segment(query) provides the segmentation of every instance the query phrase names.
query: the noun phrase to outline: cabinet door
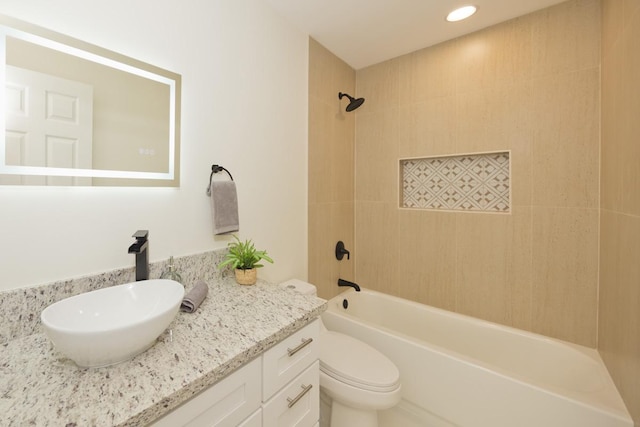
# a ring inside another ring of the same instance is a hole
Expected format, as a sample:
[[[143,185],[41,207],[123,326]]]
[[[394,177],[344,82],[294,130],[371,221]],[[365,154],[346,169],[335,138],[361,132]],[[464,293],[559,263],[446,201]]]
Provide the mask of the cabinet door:
[[[234,427],[238,425],[261,406],[261,358],[257,358],[190,400],[159,420],[152,424],[152,427]]]
[[[317,360],[301,374],[293,380],[263,405],[263,427],[311,427],[315,426],[319,419],[319,363]]]
[[[263,354],[263,400],[266,401],[278,390],[298,375],[315,361],[319,358],[319,339],[320,327],[319,320],[316,320],[293,334]]]
[[[263,410],[259,409],[247,419],[238,426],[239,427],[262,427],[262,411]]]

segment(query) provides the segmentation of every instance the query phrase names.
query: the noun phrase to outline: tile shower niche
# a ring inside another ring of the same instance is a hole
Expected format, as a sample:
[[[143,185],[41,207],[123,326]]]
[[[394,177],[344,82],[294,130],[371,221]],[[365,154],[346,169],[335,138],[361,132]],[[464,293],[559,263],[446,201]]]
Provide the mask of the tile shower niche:
[[[479,212],[510,213],[510,151],[498,152],[444,156],[400,159],[400,208]]]

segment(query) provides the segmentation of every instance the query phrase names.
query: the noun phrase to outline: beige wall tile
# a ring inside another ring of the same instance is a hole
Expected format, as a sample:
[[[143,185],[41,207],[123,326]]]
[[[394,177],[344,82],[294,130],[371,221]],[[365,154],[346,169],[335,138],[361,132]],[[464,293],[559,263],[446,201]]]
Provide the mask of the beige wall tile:
[[[335,246],[338,240],[343,240],[348,247],[354,247],[354,197],[355,167],[354,151],[355,143],[355,115],[344,111],[346,100],[338,100],[338,92],[342,91],[355,94],[355,71],[311,38],[309,48],[309,136],[308,159],[309,165],[308,220],[309,280],[317,286],[319,296],[329,298],[338,293],[337,280],[340,276],[353,279],[355,264],[353,260],[336,261],[335,256]]]
[[[449,96],[440,98],[432,98],[422,102],[403,106],[399,109],[398,120],[398,154],[400,158],[415,157],[424,157],[440,155],[447,155],[455,153],[456,117],[455,106],[455,97]]]
[[[599,315],[598,322],[598,347],[606,362],[613,362],[617,356],[615,350],[620,330],[617,326],[620,320],[618,316],[620,300],[623,295],[618,291],[619,281],[618,269],[620,228],[619,215],[611,211],[602,209],[600,213],[599,268],[599,281],[600,287],[599,292],[598,311]]]
[[[318,296],[325,298],[330,294],[330,284],[332,281],[332,272],[330,258],[327,253],[327,247],[331,246],[327,230],[331,228],[330,209],[330,204],[324,203],[322,204],[309,204],[308,209],[308,280],[317,287]]]
[[[598,190],[599,186],[599,74],[599,68],[593,68],[571,73],[556,75],[539,80],[534,86],[534,111],[533,118],[536,124],[532,152],[532,202],[534,206],[553,206],[594,208],[599,206]]]
[[[517,207],[524,206],[528,207],[532,205],[533,172],[532,159],[532,149],[534,136],[532,132],[524,132],[520,135],[512,139],[510,148],[511,152],[510,157],[511,165],[511,178],[510,182],[511,188],[511,207]]]
[[[530,270],[531,260],[531,219],[529,209],[516,209],[513,214],[456,214],[456,242],[457,250],[456,263],[458,272],[456,286],[456,311],[507,325],[530,326],[531,298]]]
[[[353,200],[355,180],[354,173],[354,140],[353,135],[354,123],[351,119],[350,130],[348,125],[334,123],[337,121],[326,106],[310,106],[309,131],[309,151],[308,156],[309,166],[309,193],[308,197],[310,203],[324,203]],[[351,135],[350,139],[346,135]]]
[[[398,106],[400,98],[399,93],[399,73],[400,59],[393,59],[388,61],[356,71],[357,91],[357,97],[365,97],[365,103],[360,109],[369,113],[383,111],[390,108]]]
[[[309,194],[308,195],[309,203],[326,203],[331,200],[332,192],[332,187],[326,183],[330,177],[330,171],[332,160],[332,145],[334,141],[335,128],[332,108],[323,103],[318,102],[317,98],[310,98],[309,109],[309,125],[308,137],[309,141],[308,154],[308,172],[309,176],[308,181]]]
[[[398,84],[397,88],[398,92],[397,97],[397,106],[400,107],[411,104],[414,94],[413,95],[414,90],[412,82],[411,75],[414,69],[413,64],[413,54],[408,54],[394,58],[397,65],[398,80]]]
[[[431,211],[402,209],[398,214],[398,278],[398,295],[404,298],[437,307],[453,311],[455,310],[456,256],[456,242],[454,238],[456,225],[455,216],[450,213]]]
[[[622,76],[624,66],[623,43],[615,43],[603,57],[601,89],[601,158],[600,162],[601,174],[600,180],[601,192],[601,208],[618,211],[622,209],[623,186],[622,181],[622,160],[623,155],[620,138],[621,132],[620,118],[626,113],[622,101],[626,92],[626,85],[623,85]]]
[[[371,113],[367,112],[360,113],[356,119],[356,187],[355,196],[357,201],[380,201],[398,204],[398,119],[399,111],[397,107]]]
[[[310,67],[309,90],[310,94],[309,117],[309,203],[324,203],[353,200],[355,178],[354,174],[355,116],[351,113],[346,113],[338,100],[338,94],[340,90],[355,92],[355,71],[342,61],[311,38],[309,55]]]
[[[457,41],[453,40],[405,55],[398,59],[400,76],[399,93],[399,105],[404,105],[412,103],[421,103],[436,98],[441,98],[455,95],[456,52],[455,47]]]
[[[532,21],[532,76],[537,77],[590,68],[598,67],[600,63],[600,27],[601,23],[600,10],[600,0],[574,0],[561,3],[556,6],[544,9],[529,16]]]
[[[328,141],[331,151],[331,158],[329,170],[329,175],[325,177],[327,180],[327,185],[331,190],[331,202],[338,202],[353,201],[355,192],[355,116],[351,113],[342,113],[342,112],[333,116],[335,126],[332,141]]]
[[[520,138],[524,135],[529,143],[533,124],[530,118],[532,112],[531,103],[532,94],[530,82],[526,82],[516,85],[504,85],[467,92],[457,95],[456,102],[457,141],[456,148],[458,153],[493,151],[509,149],[513,141]]]
[[[398,209],[395,203],[356,201],[356,248],[355,254],[356,266],[356,280],[360,286],[398,296],[398,283],[397,279],[398,265],[398,241],[399,237],[398,222]]]
[[[624,8],[624,27],[625,31],[630,25],[635,25],[632,21],[636,19],[639,12],[640,14],[640,3],[636,0],[623,0]]]
[[[338,92],[345,92],[354,95],[356,89],[355,80],[355,71],[343,61],[337,57],[323,46],[312,38],[309,38],[309,96],[315,98],[324,104],[332,106],[338,111],[341,105],[345,100],[339,101]]]
[[[637,122],[640,115],[640,104],[637,100],[638,86],[637,80],[640,62],[640,51],[639,47],[640,3],[636,0],[605,0],[603,4],[602,123],[602,150],[601,183],[602,199],[600,241],[600,274],[598,332],[598,348],[637,426],[640,426],[640,312],[640,220],[637,212],[640,208],[639,175],[637,166],[640,160],[640,152],[637,142],[640,138],[640,127]]]
[[[312,38],[309,38],[309,96],[318,99],[321,103],[328,104],[335,101],[331,95],[334,91],[333,82],[333,63],[335,62],[334,55]]]
[[[484,319],[505,324],[511,324],[511,287],[509,273],[509,264],[511,256],[513,229],[510,215],[494,214],[495,215],[461,213],[456,215],[456,241],[457,249],[456,264],[458,268],[456,287],[456,311]]]
[[[640,420],[640,357],[640,318],[637,311],[640,306],[640,242],[640,217],[616,213],[608,211],[602,211],[601,267],[600,314],[599,349],[629,410],[636,420]]]
[[[626,32],[622,44],[622,57],[624,61],[621,74],[621,95],[619,99],[621,108],[618,110],[619,118],[617,122],[620,126],[618,135],[621,152],[625,154],[621,156],[622,190],[622,212],[640,216],[640,169],[639,165],[640,153],[640,95],[640,82],[638,77],[640,73],[640,13],[635,13],[634,18]]]
[[[511,326],[527,330],[532,330],[532,278],[533,274],[532,241],[532,208],[528,206],[515,206],[512,210],[511,226],[512,230],[511,250],[509,264],[509,284],[511,288]]]
[[[356,84],[355,70],[338,58],[334,58],[333,77],[333,81],[332,92],[329,97],[331,100],[332,104],[336,106],[336,113],[346,114],[345,111],[346,107],[348,104],[347,98],[339,99],[339,92],[346,93],[352,96],[356,96],[357,89]],[[353,114],[347,114],[348,115],[353,116]]]
[[[497,85],[510,85],[520,83],[530,79],[532,65],[531,42],[531,24],[528,18],[518,18],[471,34],[457,39],[455,49],[455,60],[456,94],[483,89],[487,89]]]
[[[601,45],[602,53],[606,52],[610,52],[614,44],[619,38],[623,28],[625,17],[625,3],[627,0],[622,1],[618,0],[602,0],[602,16],[601,20],[602,24],[602,38]],[[635,0],[630,0],[634,3],[639,3]]]
[[[349,202],[336,203],[316,204],[309,206],[309,251],[310,255],[309,272],[309,281],[318,287],[318,295],[323,298],[329,299],[342,291],[337,285],[338,278],[349,280],[355,280],[355,260],[351,257],[338,261],[335,256],[335,249],[337,241],[343,241],[347,250],[354,256],[355,239],[353,226],[354,212],[354,202]]]
[[[556,208],[533,207],[532,212],[532,262],[533,268],[532,281],[533,285],[532,318],[533,330],[539,333],[593,347],[596,345],[598,248],[598,209]]]

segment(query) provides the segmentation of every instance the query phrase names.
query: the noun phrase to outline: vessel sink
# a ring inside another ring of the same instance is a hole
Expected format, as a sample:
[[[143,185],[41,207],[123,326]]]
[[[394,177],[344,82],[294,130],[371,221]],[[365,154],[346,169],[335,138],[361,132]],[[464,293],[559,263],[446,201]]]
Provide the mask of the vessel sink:
[[[150,348],[175,317],[184,296],[184,286],[174,280],[152,279],[119,285],[77,295],[57,302],[44,309],[40,315],[45,332],[56,348],[81,367],[98,367],[111,365],[128,360]]]

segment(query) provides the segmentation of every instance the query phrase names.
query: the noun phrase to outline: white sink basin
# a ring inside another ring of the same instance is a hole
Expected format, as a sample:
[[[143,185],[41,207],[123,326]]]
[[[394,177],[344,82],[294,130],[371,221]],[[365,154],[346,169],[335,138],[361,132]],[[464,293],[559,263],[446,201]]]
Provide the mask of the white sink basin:
[[[57,349],[63,353],[81,367],[97,367],[110,365],[128,360],[152,346],[157,338],[167,327],[176,316],[184,295],[184,286],[172,280],[156,279],[119,285],[77,295],[52,304],[42,311],[41,318],[45,332]]]

